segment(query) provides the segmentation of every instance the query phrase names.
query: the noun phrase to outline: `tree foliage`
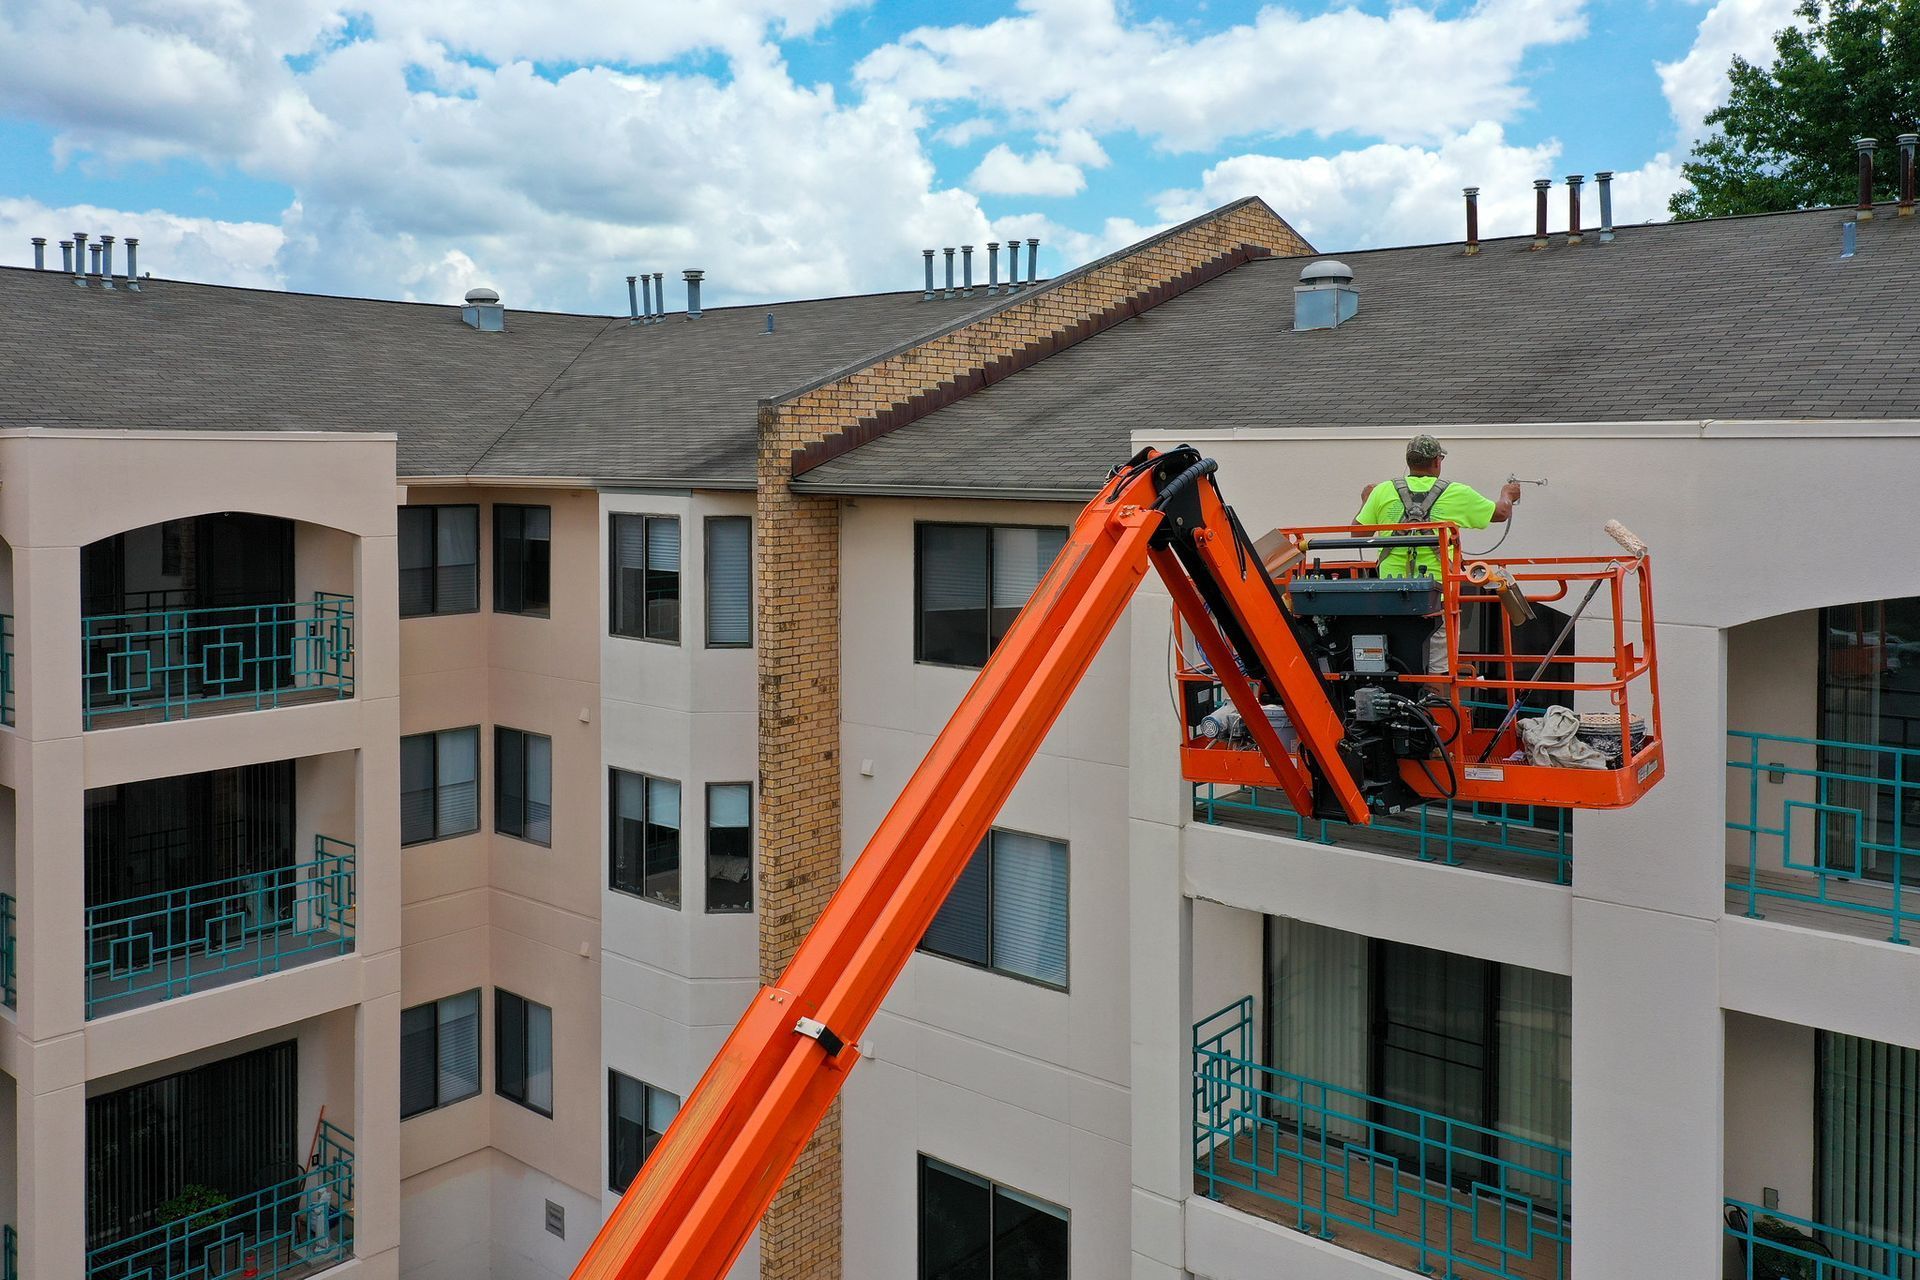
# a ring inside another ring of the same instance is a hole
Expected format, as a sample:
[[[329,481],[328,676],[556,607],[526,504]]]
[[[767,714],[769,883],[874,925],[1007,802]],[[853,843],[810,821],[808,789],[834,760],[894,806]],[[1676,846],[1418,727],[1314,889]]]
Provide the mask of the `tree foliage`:
[[[1730,68],[1730,100],[1705,118],[1715,132],[1696,145],[1681,171],[1691,186],[1673,196],[1669,212],[1682,219],[1853,203],[1857,199],[1858,165],[1855,137],[1876,137],[1875,198],[1896,199],[1897,166],[1894,140],[1899,134],[1920,131],[1920,0],[1803,0],[1797,11],[1803,22],[1776,33],[1773,64],[1759,67],[1736,55]]]

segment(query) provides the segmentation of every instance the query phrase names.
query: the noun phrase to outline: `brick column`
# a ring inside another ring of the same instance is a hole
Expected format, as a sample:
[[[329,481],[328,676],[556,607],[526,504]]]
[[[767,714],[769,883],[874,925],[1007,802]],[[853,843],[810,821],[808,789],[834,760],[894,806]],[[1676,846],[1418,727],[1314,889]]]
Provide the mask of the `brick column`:
[[[928,304],[928,336],[807,388],[760,405],[756,529],[760,814],[760,955],[763,980],[774,983],[840,881],[842,817],[840,756],[839,525],[837,500],[796,494],[790,485],[796,453],[830,439],[871,438],[877,414],[895,411],[877,430],[891,430],[919,415],[897,411],[919,397],[981,386],[988,365],[1027,353],[1013,368],[1092,335],[1123,305],[1145,310],[1195,281],[1194,273],[1250,247],[1284,255],[1312,252],[1310,247],[1260,200],[1237,202],[1012,298],[986,314],[939,329],[943,308]],[[836,1104],[784,1184],[762,1225],[762,1280],[837,1280],[841,1273],[840,1122]]]

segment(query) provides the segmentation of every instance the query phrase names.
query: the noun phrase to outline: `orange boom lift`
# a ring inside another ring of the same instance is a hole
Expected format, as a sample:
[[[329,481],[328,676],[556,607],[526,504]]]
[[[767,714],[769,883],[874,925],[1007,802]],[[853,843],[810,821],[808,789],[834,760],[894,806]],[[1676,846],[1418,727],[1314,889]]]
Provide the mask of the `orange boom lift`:
[[[760,991],[581,1261],[574,1280],[720,1280],[741,1251],[858,1058],[858,1045],[882,1001],[1151,565],[1171,591],[1183,646],[1181,683],[1190,779],[1281,788],[1297,812],[1363,824],[1372,816],[1443,798],[1588,807],[1628,805],[1662,776],[1649,585],[1644,554],[1606,561],[1462,561],[1450,526],[1301,531],[1283,536],[1293,562],[1272,575],[1217,487],[1214,462],[1185,447],[1143,451],[1116,471],[1078,518],[1064,547],[776,984]],[[1595,769],[1530,765],[1519,751],[1524,694],[1608,700],[1599,718],[1617,735],[1615,752]],[[1548,653],[1516,653],[1512,620],[1524,602],[1559,602],[1584,585],[1583,608],[1610,585],[1611,618],[1588,629],[1611,632],[1606,654],[1568,651],[1572,621]],[[1443,582],[1380,580],[1363,560],[1327,561],[1324,553],[1412,545],[1435,546],[1445,570]],[[1456,676],[1426,676],[1423,653],[1436,619],[1445,619]],[[1477,610],[1504,619],[1486,653],[1459,651],[1463,620]],[[1646,686],[1646,718],[1630,714],[1628,690]],[[1551,665],[1576,677],[1542,681]],[[1216,732],[1231,707],[1235,732]]]

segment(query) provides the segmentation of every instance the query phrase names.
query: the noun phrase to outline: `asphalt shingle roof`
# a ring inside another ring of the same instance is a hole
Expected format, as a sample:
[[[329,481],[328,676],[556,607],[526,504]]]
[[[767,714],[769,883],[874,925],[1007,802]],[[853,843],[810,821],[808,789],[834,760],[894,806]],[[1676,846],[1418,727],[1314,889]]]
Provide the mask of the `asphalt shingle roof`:
[[[455,306],[386,302],[149,280],[140,292],[77,287],[61,272],[0,268],[0,427],[143,429],[393,431],[401,476],[559,476],[600,482],[753,484],[758,400],[983,308],[995,299],[921,301],[918,292],[709,310],[696,322],[675,314],[661,324],[633,327],[615,318],[508,309],[505,334],[482,334],[464,325]],[[777,321],[774,335],[763,334],[769,311]]]
[[[1920,418],[1920,218],[1894,218],[1890,207],[1860,229],[1858,256],[1841,261],[1841,226],[1851,212],[1834,210],[1621,228],[1615,242],[1529,251],[1530,238],[1490,241],[1472,258],[1458,244],[1333,254],[1353,268],[1362,303],[1357,317],[1333,331],[1292,332],[1292,290],[1308,258],[1258,260],[802,475],[795,487],[822,492],[926,492],[981,473],[981,459],[993,458],[998,494],[1035,497],[1084,497],[1127,452],[1132,430],[1507,424],[1715,419]]]

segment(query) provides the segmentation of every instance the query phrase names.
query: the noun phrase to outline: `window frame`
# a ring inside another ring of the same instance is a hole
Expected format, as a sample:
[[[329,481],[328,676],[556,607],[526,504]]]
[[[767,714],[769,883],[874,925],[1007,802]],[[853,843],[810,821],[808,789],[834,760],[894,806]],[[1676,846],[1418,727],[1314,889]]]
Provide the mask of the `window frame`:
[[[528,1097],[518,1097],[507,1091],[504,1055],[507,1051],[506,1038],[500,1031],[506,1001],[513,1000],[528,1008],[540,1008],[547,1012],[548,1043],[547,1050],[549,1095],[557,1098],[558,1091],[554,1087],[554,1078],[557,1074],[553,1051],[558,1038],[554,1035],[552,1007],[502,987],[495,986],[495,1023],[494,1046],[495,1095],[549,1119],[555,1114],[551,1106],[543,1109]],[[523,1082],[532,1075],[523,1060],[518,1073]],[[531,1036],[523,1036],[523,1044],[530,1044]],[[523,1025],[530,1025],[532,1020],[526,1019]]]
[[[398,508],[402,511],[426,511],[432,513],[430,540],[433,550],[433,558],[429,567],[432,571],[434,606],[428,611],[409,613],[401,609],[398,616],[403,620],[428,617],[458,616],[480,612],[482,591],[480,581],[483,557],[480,550],[480,505],[475,503],[421,504],[407,503]],[[471,511],[474,522],[475,546],[473,605],[465,608],[442,608],[439,596],[439,522],[443,511]],[[400,538],[397,521],[396,532],[396,551]]]
[[[404,828],[401,848],[413,848],[477,833],[481,830],[481,815],[485,806],[481,790],[485,771],[481,757],[480,725],[475,724],[401,735],[401,751],[404,758],[404,743],[410,739],[428,738],[433,744],[433,810],[435,829],[433,836],[411,841],[404,840]],[[473,782],[476,792],[474,811],[475,821],[474,826],[466,830],[442,833],[439,829],[440,802],[439,765],[440,739],[443,735],[466,732],[474,734],[475,777]],[[404,800],[405,790],[403,786],[402,795]]]
[[[609,1066],[607,1070],[608,1083],[607,1098],[607,1163],[608,1189],[616,1194],[623,1194],[644,1169],[649,1158],[658,1145],[658,1141],[646,1147],[644,1138],[655,1095],[676,1098],[675,1119],[684,1106],[685,1097]],[[641,1092],[641,1124],[644,1148],[639,1161],[625,1185],[620,1184],[618,1175],[615,1127],[619,1083],[622,1079],[638,1086]]]
[[[479,1096],[484,1090],[484,1002],[481,998],[484,988],[474,988],[426,1001],[402,1010],[403,1020],[405,1014],[423,1008],[431,1008],[435,1013],[432,1072],[435,1083],[435,1100],[432,1105],[408,1113],[404,1108],[404,1094],[400,1118],[402,1122]],[[475,997],[475,1069],[474,1086],[471,1091],[451,1098],[442,1098],[439,1093],[439,1083],[442,1076],[440,1065],[442,1056],[440,1006],[450,1000],[460,999],[469,995]],[[404,1049],[402,1059],[402,1072],[404,1077]]]
[[[924,935],[914,948],[917,952],[1051,991],[1067,994],[1071,993],[1072,975],[1071,948],[1072,940],[1071,907],[1073,899],[1071,841],[1060,838],[1007,828],[991,827],[969,860],[985,850],[987,856],[985,926],[986,930],[985,947],[987,961],[983,964],[968,958],[929,948]],[[993,926],[993,836],[1001,833],[1028,837],[1060,846],[1065,852],[1066,883],[1064,952],[1067,968],[1065,981],[1056,984],[1035,976],[999,966],[996,962]]]
[[[1016,1197],[1036,1207],[1044,1205],[1049,1216],[1060,1222],[1067,1235],[1068,1271],[1057,1280],[1071,1280],[1072,1212],[1070,1207],[1051,1201],[924,1151],[916,1151],[916,1193],[915,1216],[916,1242],[916,1280],[924,1280],[929,1263],[926,1252],[927,1190],[927,1174],[930,1166],[938,1166],[940,1170],[985,1184],[988,1207],[986,1250],[987,1276],[992,1277],[997,1265],[994,1246],[999,1237],[993,1221],[993,1209],[997,1195],[1004,1193],[1010,1198]]]
[[[607,790],[608,844],[607,851],[608,887],[611,891],[678,911],[683,910],[686,891],[685,785],[679,780],[609,765]],[[646,829],[653,825],[650,782],[671,783],[679,793],[679,824],[676,828],[677,878],[677,894],[670,899],[645,892],[647,873]],[[638,887],[629,887],[617,881],[619,831],[618,794],[617,777],[622,774],[640,780],[642,809],[639,818],[641,827],[640,876]]]
[[[706,648],[729,650],[751,650],[755,645],[756,624],[753,519],[752,515],[725,515],[715,514],[704,517],[702,530],[703,624],[703,642]],[[712,639],[712,604],[714,597],[712,570],[714,559],[711,554],[713,526],[718,523],[737,523],[745,525],[747,530],[747,635],[745,640],[717,642]]]
[[[652,538],[651,521],[670,521],[683,532],[684,523],[678,514],[659,512],[611,512],[609,516],[607,544],[608,592],[608,635],[615,637],[678,647],[684,642],[685,570],[686,548],[684,536],[679,541],[680,566],[674,572],[676,586],[673,635],[669,637],[648,634],[646,599],[650,570],[646,566]],[[642,522],[640,605],[641,634],[619,630],[620,596],[618,549],[620,522],[624,520],[638,520]]]
[[[491,509],[491,530],[493,546],[493,611],[500,614],[541,618],[551,618],[552,510],[551,505],[537,504],[494,503]],[[547,514],[547,536],[540,540],[548,547],[546,567],[546,598],[536,607],[528,607],[525,602],[528,578],[527,549],[532,540],[526,535],[526,512],[541,511]],[[520,530],[512,537],[520,548],[521,568],[519,577],[522,597],[522,607],[513,607],[502,601],[508,576],[501,570],[506,558],[508,538],[503,535],[502,512],[518,513]]]
[[[704,847],[705,887],[704,913],[712,915],[752,915],[757,907],[756,879],[757,875],[756,843],[757,831],[754,789],[752,782],[710,782],[704,785]],[[745,881],[747,901],[744,906],[715,909],[712,887],[715,879],[713,867],[713,794],[717,788],[745,788],[747,795],[746,854],[748,875]]]
[[[552,736],[496,724],[494,748],[494,833],[543,848],[552,848],[553,805],[552,800],[553,764]],[[529,765],[531,754],[526,748],[525,739],[541,739],[547,743],[548,839],[542,840],[529,835],[528,803],[531,792]],[[505,816],[503,809],[508,790],[505,784],[504,772],[508,753],[502,748],[507,734],[518,735],[522,740],[519,756],[521,771],[518,792],[521,802],[520,831],[511,830],[503,825]]]
[[[995,551],[995,532],[1001,530],[1047,532],[1061,533],[1064,542],[1070,531],[1069,526],[1044,524],[1002,523],[969,521],[915,520],[913,536],[913,651],[915,664],[939,668],[980,671],[1001,642],[993,634],[992,582]],[[987,598],[984,608],[987,616],[987,650],[980,663],[951,662],[924,657],[924,627],[923,530],[929,528],[983,529],[987,531],[985,574]],[[1040,579],[1051,569],[1051,560]]]

